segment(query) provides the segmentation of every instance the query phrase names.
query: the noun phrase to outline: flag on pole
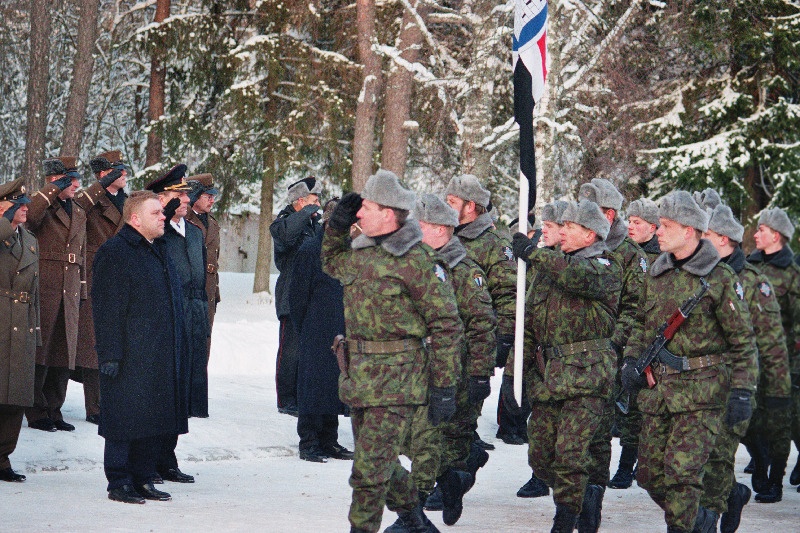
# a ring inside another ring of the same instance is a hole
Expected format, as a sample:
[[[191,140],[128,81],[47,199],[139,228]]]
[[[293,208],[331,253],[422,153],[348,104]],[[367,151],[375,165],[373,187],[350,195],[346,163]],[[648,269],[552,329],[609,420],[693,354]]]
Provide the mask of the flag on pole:
[[[547,0],[516,0],[513,45],[512,51],[514,92],[514,115],[520,129],[520,141],[519,231],[525,233],[527,229],[528,211],[536,205],[536,171],[533,120],[533,109],[544,93],[547,53],[546,42]],[[518,260],[515,336],[514,353],[514,395],[519,406],[522,399],[523,351],[526,266],[524,261]]]

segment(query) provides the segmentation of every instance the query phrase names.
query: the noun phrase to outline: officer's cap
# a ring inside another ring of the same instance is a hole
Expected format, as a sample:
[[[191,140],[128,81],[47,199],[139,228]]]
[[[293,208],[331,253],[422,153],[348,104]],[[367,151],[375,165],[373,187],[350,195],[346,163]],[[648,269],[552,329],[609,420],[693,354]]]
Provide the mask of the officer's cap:
[[[187,181],[191,182],[193,181],[197,182],[201,185],[203,189],[203,193],[215,196],[219,194],[218,190],[213,184],[213,178],[212,174],[208,173],[204,173],[202,174],[194,175],[189,177]]]
[[[26,194],[26,189],[23,178],[19,178],[17,179],[6,183],[0,184],[0,202],[5,201],[11,202],[17,204],[25,204],[30,203],[30,199]]]
[[[150,190],[156,193],[176,191],[177,192],[185,192],[191,190],[191,187],[186,183],[185,178],[187,167],[185,164],[178,164],[171,169],[165,174],[149,183],[145,186],[145,190]]]

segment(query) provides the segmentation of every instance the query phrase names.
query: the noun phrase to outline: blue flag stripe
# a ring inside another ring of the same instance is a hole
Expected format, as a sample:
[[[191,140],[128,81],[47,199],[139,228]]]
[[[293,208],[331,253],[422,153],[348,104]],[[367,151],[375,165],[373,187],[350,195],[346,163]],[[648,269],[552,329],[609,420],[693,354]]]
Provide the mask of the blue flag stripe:
[[[524,25],[520,33],[519,40],[515,35],[513,38],[512,51],[518,51],[520,47],[525,45],[539,34],[542,30],[546,22],[548,9],[548,4],[545,4],[543,9],[531,20]]]

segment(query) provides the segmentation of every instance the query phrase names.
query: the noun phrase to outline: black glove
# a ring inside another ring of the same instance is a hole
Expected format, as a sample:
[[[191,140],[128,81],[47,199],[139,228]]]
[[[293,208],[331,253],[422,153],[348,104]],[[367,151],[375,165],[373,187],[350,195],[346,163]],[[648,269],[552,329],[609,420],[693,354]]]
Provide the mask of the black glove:
[[[504,375],[503,374],[500,392],[505,407],[509,407],[512,415],[516,414],[520,408],[516,400],[514,393],[514,376]]]
[[[731,428],[740,422],[747,420],[751,417],[752,413],[751,392],[747,390],[733,388],[730,392],[727,407],[727,411],[725,419],[726,424]]]
[[[456,411],[455,387],[430,387],[430,393],[428,418],[433,426],[438,426],[440,423],[448,421]]]
[[[100,365],[99,372],[111,378],[116,378],[119,372],[119,361],[108,361],[104,362]]]
[[[527,261],[535,246],[532,240],[528,238],[525,234],[518,232],[512,236],[512,249],[515,257]]]
[[[489,377],[479,376],[471,376],[469,380],[468,393],[468,401],[472,404],[478,404],[489,396],[491,392],[490,380]]]
[[[16,212],[22,204],[16,203],[12,203],[11,207],[10,207],[4,212],[3,216],[11,222],[13,222],[13,219]]]
[[[300,212],[306,214],[310,218],[314,220],[321,216],[319,212],[320,210],[320,206],[313,204],[309,204],[302,208]]]
[[[118,169],[112,169],[109,173],[102,177],[98,180],[103,188],[108,188],[111,184],[122,176],[122,171]]]
[[[768,396],[764,398],[763,407],[768,410],[777,411],[781,411],[789,409],[792,405],[792,399],[784,397],[774,397]]]
[[[647,385],[646,377],[637,373],[635,367],[637,360],[631,357],[626,357],[620,372],[620,376],[623,388],[630,394],[635,394]]]
[[[497,342],[496,359],[495,366],[499,368],[505,367],[506,365],[509,354],[514,342],[514,335],[508,334],[502,334],[498,336]]]
[[[190,201],[188,205],[193,206],[200,197],[205,189],[205,187],[200,183],[196,181],[191,181],[193,182],[189,182],[191,186],[191,190],[187,193]]]
[[[337,205],[328,221],[328,226],[337,231],[342,232],[348,230],[357,220],[357,213],[361,207],[362,203],[362,198],[358,193],[350,192],[343,196]]]
[[[72,185],[73,176],[69,173],[56,180],[51,183],[58,187],[60,191],[63,191]]]
[[[800,388],[800,374],[791,374],[791,382],[792,388],[796,389]]]
[[[168,223],[174,217],[177,210],[180,206],[181,202],[179,198],[173,198],[164,206],[163,211],[166,218],[165,224]]]

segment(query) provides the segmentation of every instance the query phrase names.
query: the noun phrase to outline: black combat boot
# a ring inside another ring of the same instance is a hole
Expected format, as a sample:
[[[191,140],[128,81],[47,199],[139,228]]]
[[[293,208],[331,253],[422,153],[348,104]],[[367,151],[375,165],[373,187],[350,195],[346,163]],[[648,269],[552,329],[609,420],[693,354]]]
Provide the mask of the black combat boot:
[[[771,463],[768,481],[766,490],[757,492],[755,500],[760,503],[776,503],[782,501],[782,487],[787,458],[774,458]]]
[[[549,488],[546,483],[537,477],[533,471],[532,473],[531,479],[522,486],[518,491],[516,495],[521,498],[535,498],[549,495]]]
[[[622,447],[618,470],[608,484],[609,487],[615,489],[626,489],[631,487],[635,476],[634,469],[637,459],[638,451],[637,447],[626,445]]]
[[[561,504],[556,504],[556,512],[553,523],[553,526],[550,533],[572,533],[576,526],[578,518],[578,514],[571,512],[568,508]]]
[[[798,460],[790,475],[789,482],[792,485],[800,485],[800,457],[798,457]]]
[[[755,462],[752,456],[749,462],[744,469],[743,472],[747,474],[751,474],[754,472],[755,468]]]
[[[417,505],[413,510],[398,512],[398,515],[405,527],[408,533],[439,533],[439,531],[427,518],[424,514],[423,509],[421,505]]]
[[[749,502],[751,495],[751,490],[747,486],[737,482],[732,489],[727,500],[727,511],[723,513],[720,522],[720,533],[734,533],[738,528],[740,523],[741,515],[744,506]]]
[[[463,497],[472,483],[470,473],[458,470],[449,469],[436,480],[441,489],[443,506],[443,520],[446,525],[453,525],[457,522],[461,515],[463,510]]]
[[[423,505],[425,510],[434,511],[441,511],[443,507],[441,488],[437,485],[436,485],[433,492],[429,495]]]
[[[760,438],[746,447],[752,458],[753,464],[753,471],[751,481],[751,486],[756,493],[766,492],[769,486],[768,479],[768,473],[770,462],[767,445]]]
[[[699,506],[698,512],[694,526],[691,533],[716,533],[716,528],[719,515],[714,511],[707,509],[703,506]]]
[[[477,471],[487,463],[490,455],[483,449],[473,443],[471,446],[470,453],[466,461],[467,465],[467,471],[471,476],[470,483],[466,490],[469,491],[475,483]]]
[[[410,531],[399,515],[395,522],[387,528],[385,529],[383,533],[407,533]],[[419,492],[420,505],[423,505],[429,496],[429,494],[420,490]],[[426,526],[428,526],[430,531],[436,531],[435,527],[423,513],[423,516]]]
[[[601,520],[602,503],[605,489],[602,485],[591,484],[586,487],[581,511],[578,521],[578,529],[579,533],[597,533]]]

